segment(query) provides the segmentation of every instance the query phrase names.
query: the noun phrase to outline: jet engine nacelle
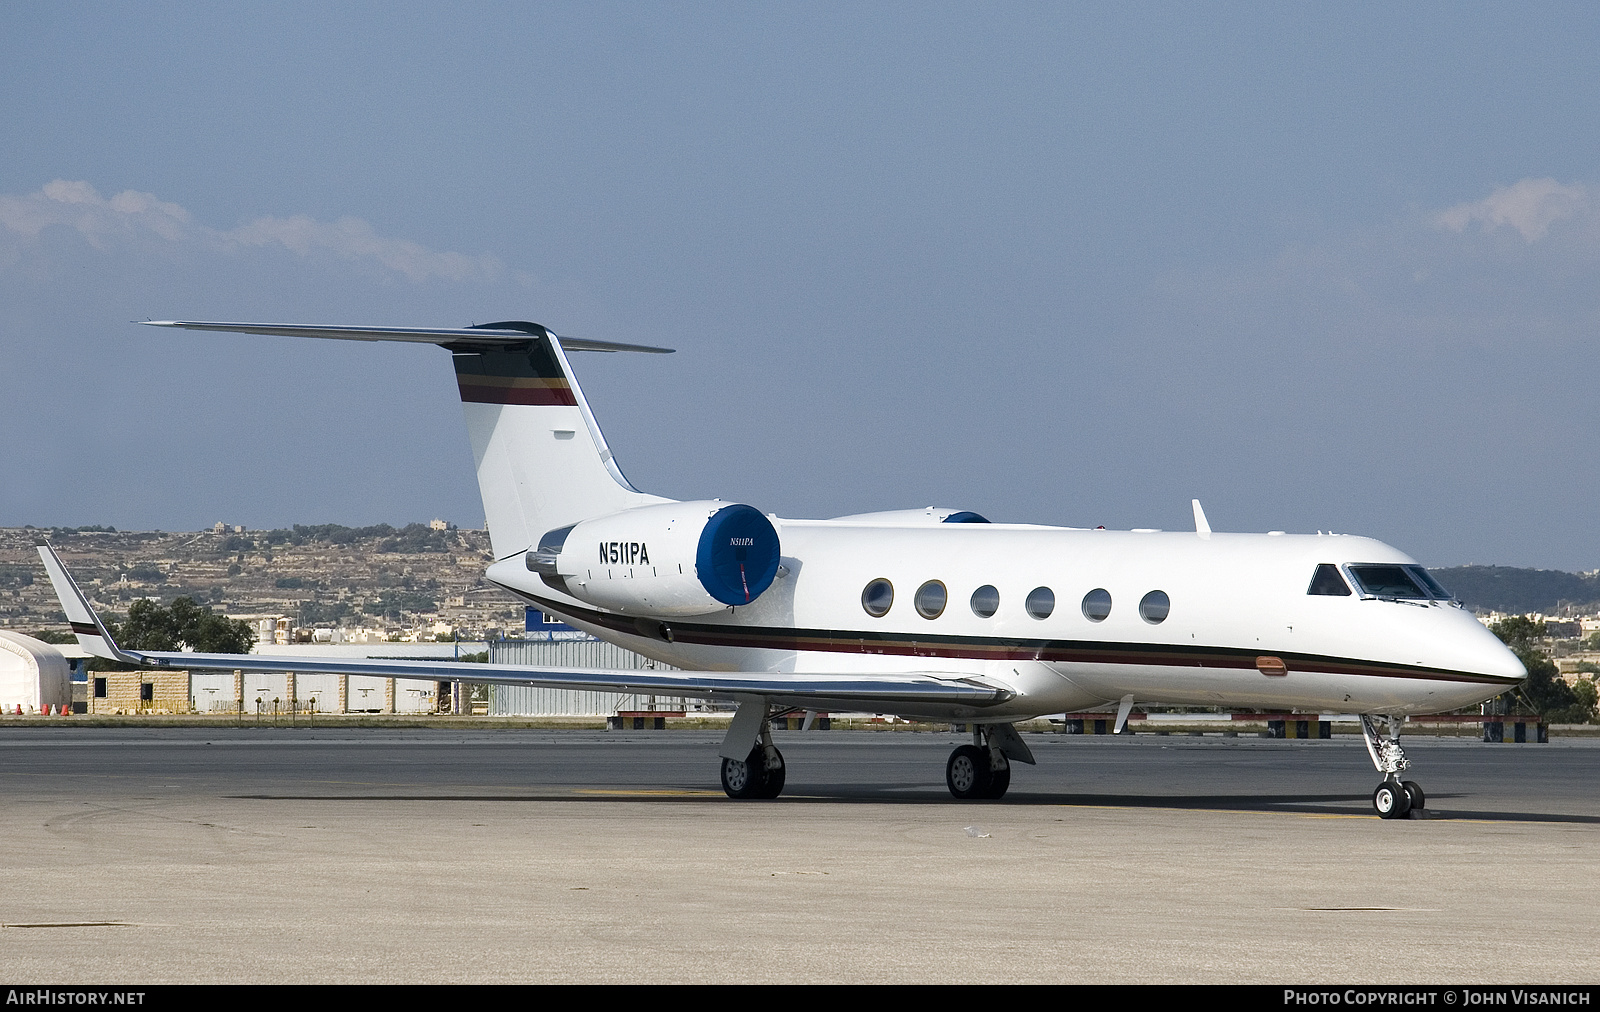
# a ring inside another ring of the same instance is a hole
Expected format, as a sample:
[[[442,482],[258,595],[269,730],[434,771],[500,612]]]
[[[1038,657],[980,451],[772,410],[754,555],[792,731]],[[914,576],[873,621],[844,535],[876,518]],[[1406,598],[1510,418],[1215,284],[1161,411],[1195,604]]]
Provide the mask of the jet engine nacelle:
[[[702,615],[755,601],[772,584],[779,566],[779,538],[770,520],[754,507],[717,500],[668,503],[634,508],[599,517],[547,533],[527,556],[528,569],[542,574],[546,582],[587,603],[626,614],[667,617]]]

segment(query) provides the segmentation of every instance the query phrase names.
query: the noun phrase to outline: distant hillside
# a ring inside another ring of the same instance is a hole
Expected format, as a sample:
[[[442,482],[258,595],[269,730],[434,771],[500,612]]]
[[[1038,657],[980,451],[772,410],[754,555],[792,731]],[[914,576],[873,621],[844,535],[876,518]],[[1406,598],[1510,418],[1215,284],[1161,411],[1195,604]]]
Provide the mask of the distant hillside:
[[[265,531],[131,532],[102,527],[68,529],[0,528],[0,629],[63,630],[66,622],[34,546],[48,537],[94,604],[118,619],[134,600],[149,598],[166,605],[183,595],[228,614],[294,618],[299,625],[413,629],[443,621],[463,631],[463,639],[524,626],[522,606],[486,581],[483,568],[492,560],[487,532],[476,530],[437,530],[416,522],[399,528],[386,524],[355,528],[326,524]]]
[[[1600,578],[1559,571],[1491,566],[1463,566],[1431,571],[1438,581],[1471,609],[1512,613],[1554,612],[1562,605],[1580,605],[1600,602]]]

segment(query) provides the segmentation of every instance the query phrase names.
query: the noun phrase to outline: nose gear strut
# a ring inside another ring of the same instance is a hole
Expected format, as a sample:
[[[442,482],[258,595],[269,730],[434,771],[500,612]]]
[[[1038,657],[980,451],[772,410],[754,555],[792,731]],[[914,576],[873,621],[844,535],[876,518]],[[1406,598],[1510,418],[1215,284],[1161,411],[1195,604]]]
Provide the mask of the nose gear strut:
[[[1373,793],[1373,805],[1378,815],[1385,819],[1404,818],[1414,812],[1420,817],[1425,805],[1425,794],[1416,782],[1400,779],[1400,774],[1411,766],[1399,742],[1400,729],[1404,721],[1403,717],[1388,715],[1381,717],[1387,725],[1387,733],[1380,732],[1378,725],[1379,716],[1363,714],[1360,719],[1364,739],[1375,768],[1385,778]]]

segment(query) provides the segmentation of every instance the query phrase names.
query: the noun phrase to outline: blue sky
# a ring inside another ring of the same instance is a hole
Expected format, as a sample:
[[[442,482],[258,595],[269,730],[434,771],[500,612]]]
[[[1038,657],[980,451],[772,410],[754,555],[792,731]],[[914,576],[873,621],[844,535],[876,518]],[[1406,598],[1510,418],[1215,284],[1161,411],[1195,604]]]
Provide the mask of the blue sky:
[[[212,524],[482,522],[447,356],[434,349],[158,332],[127,321],[168,318],[433,325],[530,318],[572,335],[676,346],[676,356],[581,356],[580,378],[622,466],[639,487],[677,497],[733,497],[793,517],[937,504],[1022,522],[1184,528],[1198,496],[1218,530],[1334,530],[1375,535],[1436,566],[1475,562],[1585,570],[1600,567],[1596,325],[1600,320],[1600,14],[1586,5],[708,5],[499,4],[224,7],[20,2],[0,14],[0,525],[94,524],[178,530]]]

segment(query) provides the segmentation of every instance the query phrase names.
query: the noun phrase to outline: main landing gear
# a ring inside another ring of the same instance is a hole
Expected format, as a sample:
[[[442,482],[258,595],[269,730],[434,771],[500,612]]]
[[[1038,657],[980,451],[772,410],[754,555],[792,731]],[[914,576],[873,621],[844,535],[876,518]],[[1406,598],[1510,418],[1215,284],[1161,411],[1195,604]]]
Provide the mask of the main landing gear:
[[[1378,815],[1385,819],[1405,818],[1415,813],[1415,817],[1420,817],[1425,807],[1426,797],[1421,787],[1414,781],[1400,779],[1400,774],[1410,766],[1399,743],[1400,728],[1403,722],[1403,717],[1361,715],[1361,726],[1366,744],[1374,765],[1384,779],[1373,792],[1373,805]],[[1380,732],[1378,725],[1380,718],[1387,724],[1387,734]]]
[[[956,747],[947,761],[946,778],[948,790],[957,800],[999,800],[1008,791],[1011,777],[1011,757],[1030,764],[1034,760],[1011,724],[974,725],[972,729],[973,743]]]
[[[744,759],[732,759],[724,756],[721,761],[721,780],[724,791],[731,799],[772,799],[779,796],[785,784],[786,772],[783,756],[773,743],[769,718],[763,712],[757,741]]]
[[[740,704],[721,748],[721,780],[725,793],[733,799],[771,799],[779,796],[785,784],[786,774],[784,758],[772,740],[771,720],[798,711],[791,709],[774,711],[762,700],[750,700]],[[1010,785],[1012,762],[1035,763],[1035,759],[1024,740],[1010,723],[971,724],[972,743],[956,748],[947,762],[946,781],[951,794],[959,800],[995,800],[1004,796]]]

